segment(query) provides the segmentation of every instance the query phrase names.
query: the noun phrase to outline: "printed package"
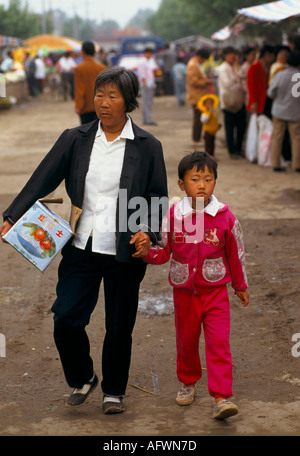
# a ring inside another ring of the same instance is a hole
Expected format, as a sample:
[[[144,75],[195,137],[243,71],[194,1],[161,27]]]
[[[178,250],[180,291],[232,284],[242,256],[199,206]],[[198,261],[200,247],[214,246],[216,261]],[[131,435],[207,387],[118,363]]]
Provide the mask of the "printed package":
[[[58,253],[73,235],[72,230],[68,222],[67,222],[51,210],[41,202],[37,201],[12,227],[12,228],[2,237],[28,260],[41,271],[45,270]]]

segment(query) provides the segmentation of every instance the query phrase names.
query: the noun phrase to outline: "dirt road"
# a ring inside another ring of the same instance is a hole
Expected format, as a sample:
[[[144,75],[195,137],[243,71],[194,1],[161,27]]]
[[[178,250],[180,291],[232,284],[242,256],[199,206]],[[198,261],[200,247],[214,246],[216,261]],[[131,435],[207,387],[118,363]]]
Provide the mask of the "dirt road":
[[[227,203],[242,223],[246,245],[250,303],[247,308],[242,308],[230,289],[232,315],[231,340],[234,368],[234,399],[239,407],[239,414],[225,422],[218,422],[212,419],[213,403],[207,392],[205,368],[195,402],[191,407],[178,407],[174,400],[179,386],[175,370],[175,338],[172,305],[172,291],[167,281],[168,265],[149,267],[141,291],[141,302],[133,339],[133,353],[129,384],[125,400],[127,412],[114,416],[104,416],[102,412],[100,387],[93,393],[85,406],[75,410],[66,407],[65,402],[70,391],[65,382],[52,335],[52,315],[49,309],[54,299],[59,258],[42,274],[8,245],[0,245],[1,274],[0,279],[0,332],[6,344],[6,357],[0,355],[0,436],[93,436],[135,436],[300,435],[300,356],[300,350],[295,343],[300,339],[299,274],[300,244],[300,177],[289,168],[285,173],[275,174],[268,168],[262,168],[243,159],[236,161],[229,160],[224,144],[224,130],[218,133],[216,154],[219,161],[219,176],[216,189],[218,199]],[[0,150],[1,166],[0,207],[2,213],[63,129],[77,125],[78,119],[74,113],[72,101],[60,102],[45,98],[0,114]],[[177,186],[177,165],[180,158],[191,149],[190,133],[192,117],[190,106],[178,107],[174,97],[155,98],[154,117],[158,124],[150,129],[162,142],[168,171],[170,197],[182,196]],[[104,331],[102,293],[89,328],[91,350],[97,372],[101,378],[100,364],[101,350]],[[66,198],[64,206],[53,207],[62,215],[68,218],[69,206]],[[55,191],[55,196],[65,196],[64,186]],[[132,117],[140,124],[141,112],[137,111]],[[205,363],[202,337],[200,348],[204,369]]]

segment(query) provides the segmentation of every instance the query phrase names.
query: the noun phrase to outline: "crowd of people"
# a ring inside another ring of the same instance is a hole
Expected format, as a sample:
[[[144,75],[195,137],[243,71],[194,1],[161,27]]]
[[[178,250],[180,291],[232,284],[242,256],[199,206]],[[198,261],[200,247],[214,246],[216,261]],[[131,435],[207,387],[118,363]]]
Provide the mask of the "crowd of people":
[[[284,170],[289,161],[297,172],[300,168],[300,108],[300,100],[292,86],[298,81],[293,75],[299,71],[300,60],[299,56],[300,50],[299,37],[289,37],[287,45],[272,46],[266,45],[260,48],[250,46],[242,50],[229,46],[218,49],[193,49],[185,50],[178,45],[173,49],[168,45],[154,53],[153,49],[146,48],[135,70],[139,79],[142,102],[143,125],[156,125],[152,112],[153,101],[159,83],[163,94],[175,96],[179,106],[190,104],[193,110],[192,139],[194,146],[198,147],[203,136],[205,152],[215,155],[215,136],[223,124],[227,148],[230,158],[235,159],[245,156],[245,145],[248,126],[251,115],[259,116],[264,115],[272,122],[272,133],[269,148],[269,163],[276,172]],[[64,100],[70,98],[75,100],[75,110],[80,117],[81,123],[86,123],[95,118],[92,88],[97,74],[105,68],[112,66],[111,59],[112,53],[102,50],[96,51],[93,42],[84,42],[80,54],[68,51],[64,54],[50,54],[47,58],[40,55],[32,56],[27,51],[23,63],[28,83],[29,94],[33,97],[42,94],[46,84],[54,93],[59,91]],[[13,54],[8,52],[0,67],[0,71],[7,72],[13,70]],[[162,75],[159,82],[153,68],[159,68]],[[283,75],[276,76],[283,71]]]
[[[227,149],[230,157],[236,159],[245,156],[245,142],[250,115],[260,116],[265,115],[272,123],[272,132],[269,145],[270,163],[275,172],[283,171],[287,162],[292,162],[292,166],[295,171],[300,172],[300,99],[297,93],[295,84],[300,71],[300,49],[290,41],[289,45],[272,46],[266,45],[259,49],[255,47],[249,47],[242,52],[229,45],[222,50],[222,61],[213,65],[213,70],[216,77],[211,79],[212,70],[211,55],[207,50],[201,49],[187,62],[186,69],[185,84],[187,93],[186,100],[191,104],[193,111],[192,138],[195,146],[198,145],[204,129],[205,150],[214,156],[214,140],[212,136],[216,134],[221,125],[224,125]],[[211,105],[209,116],[203,101],[207,102],[210,97]],[[216,108],[219,113],[219,121],[216,121]],[[223,123],[220,116],[223,112]],[[212,128],[207,125],[210,121]],[[206,134],[209,128],[211,133]]]

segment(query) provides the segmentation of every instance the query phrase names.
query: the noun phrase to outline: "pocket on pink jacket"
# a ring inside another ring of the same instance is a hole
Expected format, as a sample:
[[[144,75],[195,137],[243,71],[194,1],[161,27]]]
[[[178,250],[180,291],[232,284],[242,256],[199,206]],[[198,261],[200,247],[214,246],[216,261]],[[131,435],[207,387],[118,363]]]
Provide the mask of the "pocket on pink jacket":
[[[206,281],[211,282],[216,282],[221,280],[225,277],[226,271],[226,270],[222,257],[219,258],[207,259],[206,259],[203,264],[202,271],[203,276]]]
[[[188,264],[183,264],[173,259],[172,258],[170,265],[170,279],[174,284],[178,285],[182,284],[187,281],[187,280],[189,276],[189,268]]]

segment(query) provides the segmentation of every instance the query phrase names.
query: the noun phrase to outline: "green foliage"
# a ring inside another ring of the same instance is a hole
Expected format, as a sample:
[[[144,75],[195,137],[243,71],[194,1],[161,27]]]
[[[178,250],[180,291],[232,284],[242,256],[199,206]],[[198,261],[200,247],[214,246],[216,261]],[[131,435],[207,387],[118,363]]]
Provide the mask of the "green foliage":
[[[147,22],[148,18],[154,14],[156,12],[152,9],[148,8],[144,9],[139,9],[135,15],[131,18],[128,24],[130,26],[139,28],[143,29],[147,29]]]
[[[41,33],[41,22],[39,17],[35,14],[30,13],[28,7],[27,3],[23,8],[21,0],[10,0],[7,9],[4,8],[4,6],[0,6],[0,29],[2,35],[16,37],[21,39],[25,39],[31,36]]]
[[[199,32],[198,24],[191,24],[189,15],[181,0],[162,0],[159,8],[157,12],[148,18],[147,25],[153,34],[160,36],[167,41],[176,39],[184,36],[191,35]]]
[[[224,0],[162,0],[158,11],[149,18],[147,23],[150,30],[154,33],[161,36],[166,40],[170,40],[194,34],[210,38],[213,33],[229,24],[237,14],[237,10],[242,8],[256,5],[264,3],[264,0],[231,0],[227,2]],[[265,4],[269,1],[265,0]]]

